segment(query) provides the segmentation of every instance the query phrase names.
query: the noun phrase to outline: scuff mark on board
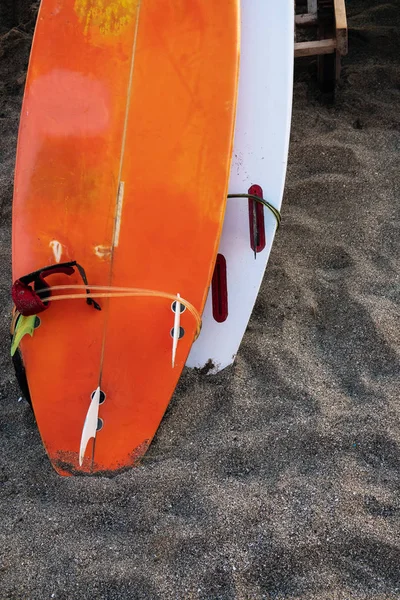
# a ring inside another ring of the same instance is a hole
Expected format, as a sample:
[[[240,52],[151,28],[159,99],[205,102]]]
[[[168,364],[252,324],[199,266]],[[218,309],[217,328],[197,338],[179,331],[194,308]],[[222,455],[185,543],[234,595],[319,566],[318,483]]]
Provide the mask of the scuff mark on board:
[[[85,36],[88,32],[90,27],[97,27],[103,35],[118,35],[124,27],[126,27],[135,17],[139,2],[139,0],[75,0],[74,8],[79,19],[84,25],[84,30]]]
[[[111,246],[97,245],[94,249],[95,254],[100,258],[106,259],[107,258],[111,256]]]
[[[125,464],[120,466],[118,464],[112,469],[102,469],[96,462],[92,462],[91,458],[85,457],[83,461],[82,470],[79,466],[78,460],[79,460],[78,452],[59,450],[51,459],[53,466],[60,475],[67,476],[72,476],[89,477],[94,476],[111,478],[138,466],[141,460],[147,451],[150,444],[151,440],[147,439],[140,444],[127,456],[127,460]]]

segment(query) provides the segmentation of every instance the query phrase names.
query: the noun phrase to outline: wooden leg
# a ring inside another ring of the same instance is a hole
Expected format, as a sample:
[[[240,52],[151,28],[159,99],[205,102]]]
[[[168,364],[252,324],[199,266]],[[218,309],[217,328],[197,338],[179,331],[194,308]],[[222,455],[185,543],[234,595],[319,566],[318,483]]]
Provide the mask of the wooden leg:
[[[337,50],[336,55],[336,82],[339,82],[341,75],[341,55]]]
[[[335,98],[335,93],[337,78],[337,62],[340,61],[340,57],[336,51],[332,54],[322,55],[318,57],[318,79],[323,98],[326,103],[333,103]]]

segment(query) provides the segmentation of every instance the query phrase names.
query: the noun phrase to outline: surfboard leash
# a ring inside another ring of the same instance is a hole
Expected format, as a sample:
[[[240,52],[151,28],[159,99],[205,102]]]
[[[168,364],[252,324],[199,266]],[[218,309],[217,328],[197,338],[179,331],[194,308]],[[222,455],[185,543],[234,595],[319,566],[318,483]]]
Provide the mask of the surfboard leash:
[[[49,308],[49,302],[56,301],[78,299],[85,299],[88,303],[101,310],[94,298],[122,298],[131,297],[162,298],[172,301],[171,308],[175,315],[174,320],[174,325],[170,333],[173,341],[172,346],[172,367],[174,369],[178,342],[185,332],[180,325],[181,313],[187,309],[196,321],[195,341],[200,334],[202,323],[201,315],[194,306],[178,294],[176,295],[165,292],[140,288],[130,288],[106,286],[92,286],[88,288],[87,280],[85,275],[85,285],[65,285],[49,286],[46,282],[42,289],[32,288],[27,281],[32,282],[45,270],[35,272],[34,280],[31,274],[18,280],[17,293],[13,293],[13,299],[17,301],[14,307],[10,331],[11,335],[11,354],[18,383],[22,392],[28,402],[32,407],[28,383],[22,358],[19,348],[20,342],[25,335],[33,336],[34,331],[41,323],[40,318],[31,312],[35,307],[39,313]],[[67,267],[59,265],[46,268],[46,274],[63,273],[70,275],[71,266],[69,262]],[[50,295],[55,291],[72,291],[81,293]],[[42,276],[39,283],[43,283]],[[23,290],[25,286],[25,297]]]
[[[202,321],[200,314],[194,306],[187,300],[178,295],[171,294],[167,292],[141,288],[120,287],[106,286],[90,286],[90,292],[83,293],[63,294],[49,297],[45,300],[49,302],[54,301],[88,298],[113,298],[136,297],[145,297],[164,298],[183,305],[192,315],[196,322],[196,334],[195,339],[197,339],[201,331]],[[86,290],[86,286],[70,284],[68,285],[62,285],[52,286],[47,289],[51,292],[65,290]]]
[[[202,323],[200,314],[192,304],[180,296],[161,291],[139,288],[104,286],[88,286],[86,275],[84,275],[85,285],[74,284],[51,286],[46,283],[43,278],[43,271],[48,275],[58,273],[63,273],[70,275],[74,272],[70,262],[63,265],[52,266],[21,278],[13,284],[13,298],[15,305],[13,311],[11,327],[11,355],[13,359],[17,352],[20,342],[25,335],[33,335],[34,331],[40,324],[40,319],[37,315],[49,308],[49,302],[65,300],[84,299],[100,311],[101,307],[93,298],[122,298],[131,297],[162,298],[172,301],[171,307],[175,315],[174,328],[170,331],[173,338],[173,352],[172,367],[175,363],[176,346],[180,336],[180,314],[187,309],[193,317],[196,323],[195,341],[200,334]],[[70,291],[75,293],[51,295],[55,291]],[[40,281],[33,289],[29,283]],[[78,266],[74,262],[72,266]]]
[[[44,311],[48,308],[48,297],[50,294],[50,287],[46,280],[48,276],[56,274],[64,274],[70,276],[74,274],[76,268],[83,281],[86,292],[85,298],[88,305],[92,306],[97,310],[101,310],[100,305],[90,296],[90,289],[85,270],[80,264],[75,261],[64,262],[51,265],[30,273],[21,277],[14,282],[12,288],[12,298],[16,307],[18,312],[25,317],[32,316]]]
[[[279,229],[282,219],[280,211],[270,203],[266,200],[254,194],[244,193],[239,194],[228,194],[227,199],[239,198],[243,198],[252,200],[261,204],[270,210],[274,216],[277,222],[277,229]]]

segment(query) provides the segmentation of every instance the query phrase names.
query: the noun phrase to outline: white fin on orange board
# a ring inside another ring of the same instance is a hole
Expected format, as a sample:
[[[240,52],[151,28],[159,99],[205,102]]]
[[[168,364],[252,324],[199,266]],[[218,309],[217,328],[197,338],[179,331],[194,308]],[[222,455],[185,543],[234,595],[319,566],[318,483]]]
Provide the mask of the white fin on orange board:
[[[86,416],[82,432],[79,455],[79,465],[82,466],[84,457],[89,440],[96,437],[96,434],[98,422],[98,417],[100,397],[100,385],[94,393]]]
[[[175,303],[175,311],[173,331],[172,355],[172,368],[176,367],[175,366],[176,354],[180,334],[180,329],[181,307],[181,303],[177,300]],[[176,297],[180,299],[180,294],[178,293]]]

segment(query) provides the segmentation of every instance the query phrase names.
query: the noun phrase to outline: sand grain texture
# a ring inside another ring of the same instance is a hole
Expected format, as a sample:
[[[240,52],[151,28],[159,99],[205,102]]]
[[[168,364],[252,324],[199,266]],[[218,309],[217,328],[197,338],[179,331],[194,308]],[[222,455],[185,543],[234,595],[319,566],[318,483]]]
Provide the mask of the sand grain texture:
[[[297,68],[291,149],[282,227],[277,237],[259,299],[235,365],[215,377],[185,372],[153,445],[141,467],[114,478],[59,478],[49,466],[30,409],[19,398],[9,358],[8,336],[10,301],[10,240],[12,181],[19,115],[32,28],[28,2],[20,3],[25,25],[9,32],[13,15],[0,24],[0,275],[2,348],[0,355],[0,599],[145,599],[254,600],[262,599],[389,600],[400,598],[400,514],[399,299],[400,1],[350,0],[348,4],[350,23],[350,50],[335,108],[319,104],[311,67]]]

